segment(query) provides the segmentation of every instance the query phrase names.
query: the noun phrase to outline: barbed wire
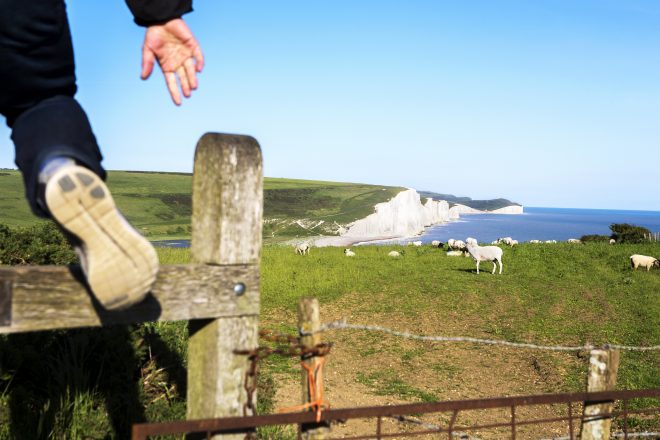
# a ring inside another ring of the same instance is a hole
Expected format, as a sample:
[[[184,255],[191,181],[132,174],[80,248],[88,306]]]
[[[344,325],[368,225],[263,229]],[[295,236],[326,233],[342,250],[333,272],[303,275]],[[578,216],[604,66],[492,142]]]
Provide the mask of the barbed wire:
[[[588,344],[580,346],[542,345],[530,343],[522,343],[499,340],[485,339],[461,336],[457,337],[443,336],[431,336],[414,334],[409,332],[399,331],[376,325],[370,325],[350,324],[345,320],[340,320],[321,325],[317,333],[333,330],[363,330],[386,333],[399,337],[416,340],[436,342],[464,342],[491,345],[497,345],[506,346],[514,348],[522,348],[555,351],[580,351],[585,350],[589,351],[597,348],[625,350],[632,351],[647,351],[660,350],[660,345],[646,346],[635,346],[612,344],[605,344],[599,347],[594,345]],[[301,331],[300,335],[307,335]]]

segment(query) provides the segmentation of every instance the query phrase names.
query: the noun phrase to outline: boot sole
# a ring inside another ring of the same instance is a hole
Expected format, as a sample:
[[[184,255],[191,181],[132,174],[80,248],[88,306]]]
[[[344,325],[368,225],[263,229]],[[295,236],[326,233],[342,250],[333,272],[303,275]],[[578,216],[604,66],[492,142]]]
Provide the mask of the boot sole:
[[[86,277],[91,290],[103,307],[109,310],[117,310],[124,309],[143,300],[153,285],[159,266],[157,255],[152,245],[129,224],[120,214],[106,185],[96,174],[85,168],[78,166],[70,166],[56,172],[48,181],[45,192],[45,200],[51,214],[60,225],[81,240],[84,245],[86,260]]]

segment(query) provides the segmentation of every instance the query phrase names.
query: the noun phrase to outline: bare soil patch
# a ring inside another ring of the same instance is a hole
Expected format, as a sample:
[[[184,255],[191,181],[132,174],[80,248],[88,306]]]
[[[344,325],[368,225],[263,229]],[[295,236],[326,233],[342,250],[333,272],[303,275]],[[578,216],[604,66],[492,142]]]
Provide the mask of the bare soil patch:
[[[567,391],[563,378],[568,368],[584,368],[586,378],[586,360],[571,353],[513,349],[507,347],[458,343],[435,343],[398,338],[389,334],[352,330],[331,330],[323,335],[324,340],[334,343],[325,371],[325,397],[333,408],[389,405],[425,401],[442,401],[563,392]],[[325,323],[345,318],[351,323],[377,325],[401,331],[409,331],[416,334],[494,338],[482,331],[488,317],[466,318],[432,310],[414,317],[401,313],[371,313],[363,306],[365,299],[356,293],[347,295],[337,302],[321,305],[321,320]],[[298,405],[301,399],[300,380],[292,374],[277,374],[276,408]],[[567,434],[567,427],[564,423],[551,425],[522,427],[517,430],[517,438],[549,438]],[[461,414],[458,420],[459,425],[483,424],[489,422],[508,422],[509,411],[481,411]],[[375,433],[376,420],[351,420],[346,425],[333,426],[333,436],[362,435]],[[566,414],[566,407],[523,407],[517,410],[517,418],[546,418]],[[262,326],[268,328],[270,323],[286,323],[295,327],[296,317],[294,312],[280,310],[264,315]],[[470,432],[477,438],[510,438],[510,431]],[[441,425],[449,420],[449,414],[421,416],[427,422]],[[385,425],[387,430],[411,430],[398,422],[388,420]],[[370,297],[369,303],[380,299]],[[291,367],[297,368],[293,360]]]

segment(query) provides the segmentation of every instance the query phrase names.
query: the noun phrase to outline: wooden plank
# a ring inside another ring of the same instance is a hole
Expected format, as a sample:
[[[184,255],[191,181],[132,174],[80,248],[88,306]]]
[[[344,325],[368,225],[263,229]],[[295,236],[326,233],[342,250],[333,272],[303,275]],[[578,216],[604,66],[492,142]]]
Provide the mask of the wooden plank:
[[[196,149],[193,182],[193,207],[191,256],[193,262],[204,264],[258,264],[261,252],[263,197],[262,159],[259,145],[252,137],[207,133],[199,141]],[[191,321],[189,326],[190,336],[188,348],[187,419],[251,415],[246,407],[247,395],[243,385],[249,361],[246,356],[234,354],[234,350],[254,349],[258,343],[258,311],[252,315],[239,318],[228,318],[200,321]],[[216,438],[242,440],[245,436],[240,434],[213,437]],[[258,297],[255,302],[258,309]]]
[[[259,268],[255,265],[229,265],[221,266],[199,265],[169,265],[161,267],[155,285],[145,301],[126,310],[109,312],[102,308],[83,284],[83,276],[78,267],[52,266],[25,266],[0,269],[0,285],[3,292],[0,304],[0,316],[11,316],[8,325],[0,326],[0,334],[81,327],[88,327],[156,321],[188,320],[192,319],[252,315],[259,312]],[[237,296],[234,288],[239,282],[245,285],[245,292]]]

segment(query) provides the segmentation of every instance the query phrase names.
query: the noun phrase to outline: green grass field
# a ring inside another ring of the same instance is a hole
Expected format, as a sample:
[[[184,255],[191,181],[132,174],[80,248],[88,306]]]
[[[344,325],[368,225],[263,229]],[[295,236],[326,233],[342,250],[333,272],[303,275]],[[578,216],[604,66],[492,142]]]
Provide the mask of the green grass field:
[[[504,252],[504,275],[490,275],[490,263],[482,264],[483,272],[477,276],[472,259],[446,256],[443,251],[428,247],[367,246],[354,248],[357,256],[347,259],[339,248],[313,248],[309,256],[295,255],[291,247],[265,246],[262,256],[262,302],[261,327],[295,334],[297,301],[306,295],[320,300],[322,322],[346,317],[350,323],[377,325],[429,335],[462,336],[554,345],[615,344],[648,346],[660,344],[660,270],[632,272],[627,258],[633,253],[660,255],[660,244],[624,245],[540,245],[524,244]],[[185,417],[185,364],[187,331],[185,323],[156,323],[133,327],[17,335],[0,340],[0,438],[122,438],[137,420],[176,420]],[[385,401],[408,402],[574,391],[583,390],[588,358],[584,353],[551,353],[467,344],[457,345],[401,340],[391,336],[361,331],[331,331],[323,337],[335,344],[329,360],[328,398],[335,405],[381,404]],[[660,352],[622,352],[617,389],[660,388]],[[294,360],[275,356],[263,362],[260,386],[261,412],[272,412],[278,405],[276,390],[299,386],[299,368]],[[187,249],[158,249],[162,264],[189,263]],[[660,429],[657,420],[640,419],[635,422],[645,429]],[[405,254],[397,260],[386,256],[392,248]],[[288,438],[290,431],[275,435],[269,434],[261,438]]]
[[[389,200],[405,188],[360,184],[273,178],[264,178],[264,237],[274,241],[299,236],[326,234],[336,230],[335,222],[342,225],[371,214],[375,204]],[[190,227],[192,179],[191,174],[142,172],[110,171],[108,175],[108,184],[121,211],[144,235],[153,240],[190,238]],[[41,221],[32,215],[25,200],[21,177],[19,171],[1,170],[0,175],[0,223],[10,226],[28,226]],[[294,220],[303,220],[303,226],[310,225],[308,230]]]

